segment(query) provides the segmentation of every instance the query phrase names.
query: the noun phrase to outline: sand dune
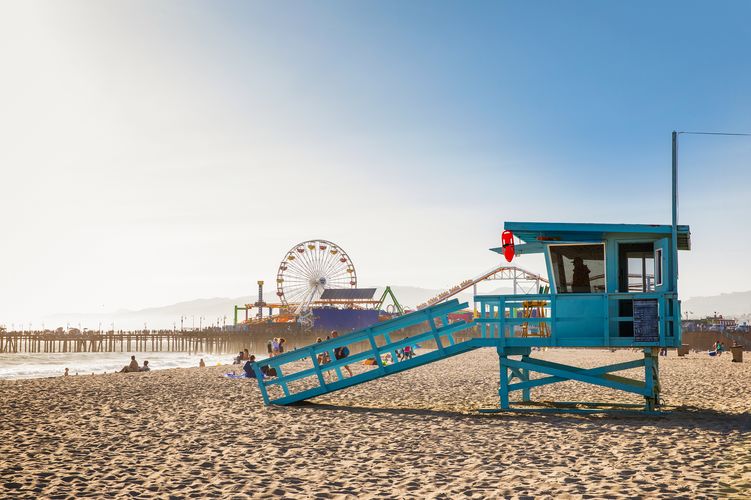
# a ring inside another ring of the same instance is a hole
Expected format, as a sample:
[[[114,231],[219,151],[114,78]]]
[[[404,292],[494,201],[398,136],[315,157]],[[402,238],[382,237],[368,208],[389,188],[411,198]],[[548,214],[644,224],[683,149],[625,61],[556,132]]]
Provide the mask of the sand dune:
[[[730,363],[730,355],[717,359],[695,354],[681,360],[672,355],[661,360],[663,396],[673,413],[658,417],[639,415],[578,416],[478,415],[473,410],[497,405],[497,357],[488,348],[353,388],[295,407],[263,407],[255,382],[220,377],[226,368],[178,369],[142,374],[119,374],[0,382],[0,496],[36,497],[117,495],[146,497],[269,496],[337,498],[342,497],[575,497],[749,497],[751,487],[751,363]],[[534,399],[640,401],[614,392],[572,382],[532,390]],[[590,366],[629,359],[639,354],[627,351],[556,350],[536,355],[552,360]]]

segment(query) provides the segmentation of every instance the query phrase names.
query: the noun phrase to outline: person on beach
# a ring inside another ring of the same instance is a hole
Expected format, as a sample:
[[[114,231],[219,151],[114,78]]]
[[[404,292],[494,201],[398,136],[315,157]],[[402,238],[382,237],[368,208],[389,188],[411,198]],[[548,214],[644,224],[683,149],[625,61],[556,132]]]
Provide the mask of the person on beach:
[[[253,371],[252,363],[254,363],[256,359],[254,355],[250,355],[243,367],[243,370],[247,378],[256,378],[256,375],[254,369]]]
[[[241,364],[243,356],[243,353],[244,352],[240,351],[237,357],[234,358],[233,363],[234,364]]]
[[[344,359],[349,356],[349,350],[347,346],[343,346],[335,348],[334,352],[336,360]],[[343,368],[348,372],[350,377],[354,376],[349,366],[350,365],[343,365]],[[337,338],[339,333],[335,330],[331,332],[331,338]]]
[[[203,359],[201,357],[199,364],[199,368],[205,368],[206,366],[206,365]]]
[[[267,365],[262,365],[261,370],[264,376],[269,377],[276,377],[277,375],[276,369]]]
[[[408,345],[404,347],[403,352],[403,356],[405,360],[410,359],[412,359],[413,355],[414,354],[411,346]]]
[[[127,373],[138,372],[140,369],[139,365],[134,355],[133,356],[132,354],[130,363],[124,367],[123,368],[120,372],[121,373]]]
[[[320,365],[324,364],[324,362],[323,361],[325,352],[323,353],[319,353],[317,356],[317,364]],[[322,342],[322,338],[320,337],[319,336],[316,340],[316,343],[320,343]]]
[[[149,366],[148,365],[149,361],[145,360],[142,367],[138,370],[141,372],[149,372],[150,370]]]
[[[326,364],[330,362],[330,355],[328,351],[325,351],[317,355],[318,365],[322,365]],[[316,343],[320,343],[324,341],[319,337],[318,336]],[[329,340],[328,336],[326,340]]]
[[[246,361],[250,359],[250,356],[249,351],[246,347],[243,352],[244,353],[243,358]]]
[[[272,356],[275,356],[279,354],[279,340],[278,338],[274,338],[272,341]]]
[[[284,352],[284,344],[286,343],[286,339],[284,338],[280,338],[279,341],[278,353],[281,354]]]
[[[269,340],[267,342],[267,349],[268,357],[272,357],[273,353],[272,342],[273,341]]]
[[[65,368],[64,375],[64,376],[68,377],[66,376],[69,376],[69,369],[67,368]]]

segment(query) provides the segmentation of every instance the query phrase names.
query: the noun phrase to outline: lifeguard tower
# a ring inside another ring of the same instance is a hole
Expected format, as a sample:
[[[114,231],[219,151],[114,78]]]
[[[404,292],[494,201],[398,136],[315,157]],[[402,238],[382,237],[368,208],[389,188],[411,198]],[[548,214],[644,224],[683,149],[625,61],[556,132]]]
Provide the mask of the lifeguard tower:
[[[540,253],[544,255],[551,286],[549,294],[478,296],[480,315],[476,322],[482,326],[482,342],[497,348],[500,360],[500,409],[510,409],[509,391],[522,390],[522,401],[528,401],[531,388],[567,380],[576,380],[643,395],[646,410],[654,410],[659,403],[658,349],[681,346],[680,304],[677,293],[676,250],[690,250],[690,234],[688,226],[676,227],[677,241],[673,242],[673,229],[671,225],[585,224],[510,222],[504,226],[523,242],[514,249],[516,254]],[[532,347],[571,347],[642,348],[644,353],[643,359],[586,370],[530,357]],[[644,366],[645,377],[643,381],[612,375],[612,372]],[[532,380],[529,372],[543,373],[545,377]]]
[[[506,222],[502,239],[503,246],[492,250],[502,253],[509,261],[516,255],[543,254],[550,285],[531,294],[501,295],[475,295],[479,315],[472,321],[449,322],[448,314],[467,306],[453,299],[373,326],[255,363],[254,368],[265,404],[290,404],[481,348],[495,348],[500,359],[499,407],[487,411],[530,410],[530,389],[544,385],[573,380],[640,395],[646,411],[654,411],[660,404],[659,349],[681,346],[681,313],[677,290],[678,250],[690,250],[690,227],[677,225],[676,136],[673,132],[672,225]],[[638,359],[594,368],[584,368],[551,362],[533,356],[533,350],[548,347],[639,349],[643,354]],[[535,411],[602,411],[617,405],[588,402],[571,402],[539,408]],[[404,347],[427,343],[434,349],[419,349],[416,356],[399,357]],[[344,378],[340,368],[368,360],[366,368]],[[645,371],[643,380],[619,376],[614,373],[639,367]],[[409,327],[409,337],[391,338]],[[353,354],[338,360],[344,346]],[[509,396],[517,390],[522,394],[512,402]]]

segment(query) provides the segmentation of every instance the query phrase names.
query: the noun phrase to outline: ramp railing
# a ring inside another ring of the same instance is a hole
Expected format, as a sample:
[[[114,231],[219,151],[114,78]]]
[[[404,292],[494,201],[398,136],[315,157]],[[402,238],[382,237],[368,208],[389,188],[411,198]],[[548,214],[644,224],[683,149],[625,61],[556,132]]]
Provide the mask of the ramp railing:
[[[454,334],[470,327],[471,323],[460,321],[448,323],[448,314],[467,307],[467,303],[460,303],[455,299],[450,301],[376,324],[364,329],[256,362],[253,366],[265,404],[286,405],[352,386],[468,351],[478,347],[469,341],[457,343]],[[390,338],[393,333],[425,323],[422,333],[397,340]],[[435,343],[436,349],[415,354],[414,349],[417,344],[431,341]],[[364,344],[364,348],[361,352],[350,354],[341,360],[342,349],[347,348],[350,352]],[[349,372],[344,376],[343,370]]]

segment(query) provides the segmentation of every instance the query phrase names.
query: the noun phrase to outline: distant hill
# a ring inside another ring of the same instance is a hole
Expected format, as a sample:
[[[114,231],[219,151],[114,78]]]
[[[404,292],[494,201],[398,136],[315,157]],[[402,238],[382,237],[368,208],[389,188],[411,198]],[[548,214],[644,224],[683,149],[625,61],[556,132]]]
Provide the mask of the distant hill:
[[[712,315],[716,312],[719,314],[730,317],[748,317],[751,313],[751,291],[739,292],[725,293],[716,296],[694,297],[686,300],[682,302],[682,311],[684,315],[689,312],[691,318],[703,317]]]
[[[98,328],[100,323],[103,328],[110,328],[113,321],[116,329],[143,329],[145,323],[148,329],[163,329],[180,328],[181,319],[185,328],[198,327],[200,323],[204,325],[221,324],[225,322],[228,326],[233,323],[234,305],[252,303],[257,300],[257,296],[244,296],[234,298],[220,297],[191,300],[168,305],[137,310],[122,310],[106,313],[62,313],[46,316],[44,320],[47,328],[69,325],[77,327],[80,323],[82,328]],[[444,290],[405,286],[391,286],[392,290],[403,307],[412,308]],[[471,290],[456,297],[461,301],[471,302],[472,296]],[[510,289],[500,288],[487,293],[511,293]],[[380,297],[386,287],[377,287],[376,298]],[[244,313],[240,312],[240,318],[244,318]],[[386,305],[391,304],[387,299]]]
[[[48,316],[44,318],[47,328],[60,326],[64,326],[69,323],[71,327],[80,323],[85,328],[98,328],[100,321],[103,328],[111,329],[111,322],[115,322],[115,329],[143,329],[145,323],[148,329],[163,329],[180,328],[181,319],[186,328],[202,325],[220,323],[225,322],[232,325],[233,305],[256,301],[254,297],[239,297],[237,298],[211,298],[186,301],[164,306],[148,308],[137,310],[122,310],[106,313],[61,313]]]
[[[47,328],[69,325],[90,328],[98,328],[100,321],[103,328],[109,328],[114,320],[116,329],[139,329],[144,327],[144,322],[151,329],[180,327],[181,318],[185,327],[221,323],[232,324],[234,305],[256,302],[256,296],[244,296],[234,298],[220,297],[191,300],[168,305],[137,310],[121,310],[108,313],[94,314],[80,313],[64,313],[51,315],[44,318]],[[696,297],[684,301],[682,305],[683,313],[690,312],[692,317],[702,317],[716,313],[731,317],[742,318],[751,316],[751,291],[722,294],[718,296]],[[391,286],[396,296],[404,308],[412,308],[444,290],[407,286]],[[513,291],[508,288],[498,288],[490,290],[483,289],[481,293],[494,294],[509,294]],[[472,289],[458,295],[457,299],[471,304],[472,300]],[[383,293],[384,287],[377,287],[376,298]]]

